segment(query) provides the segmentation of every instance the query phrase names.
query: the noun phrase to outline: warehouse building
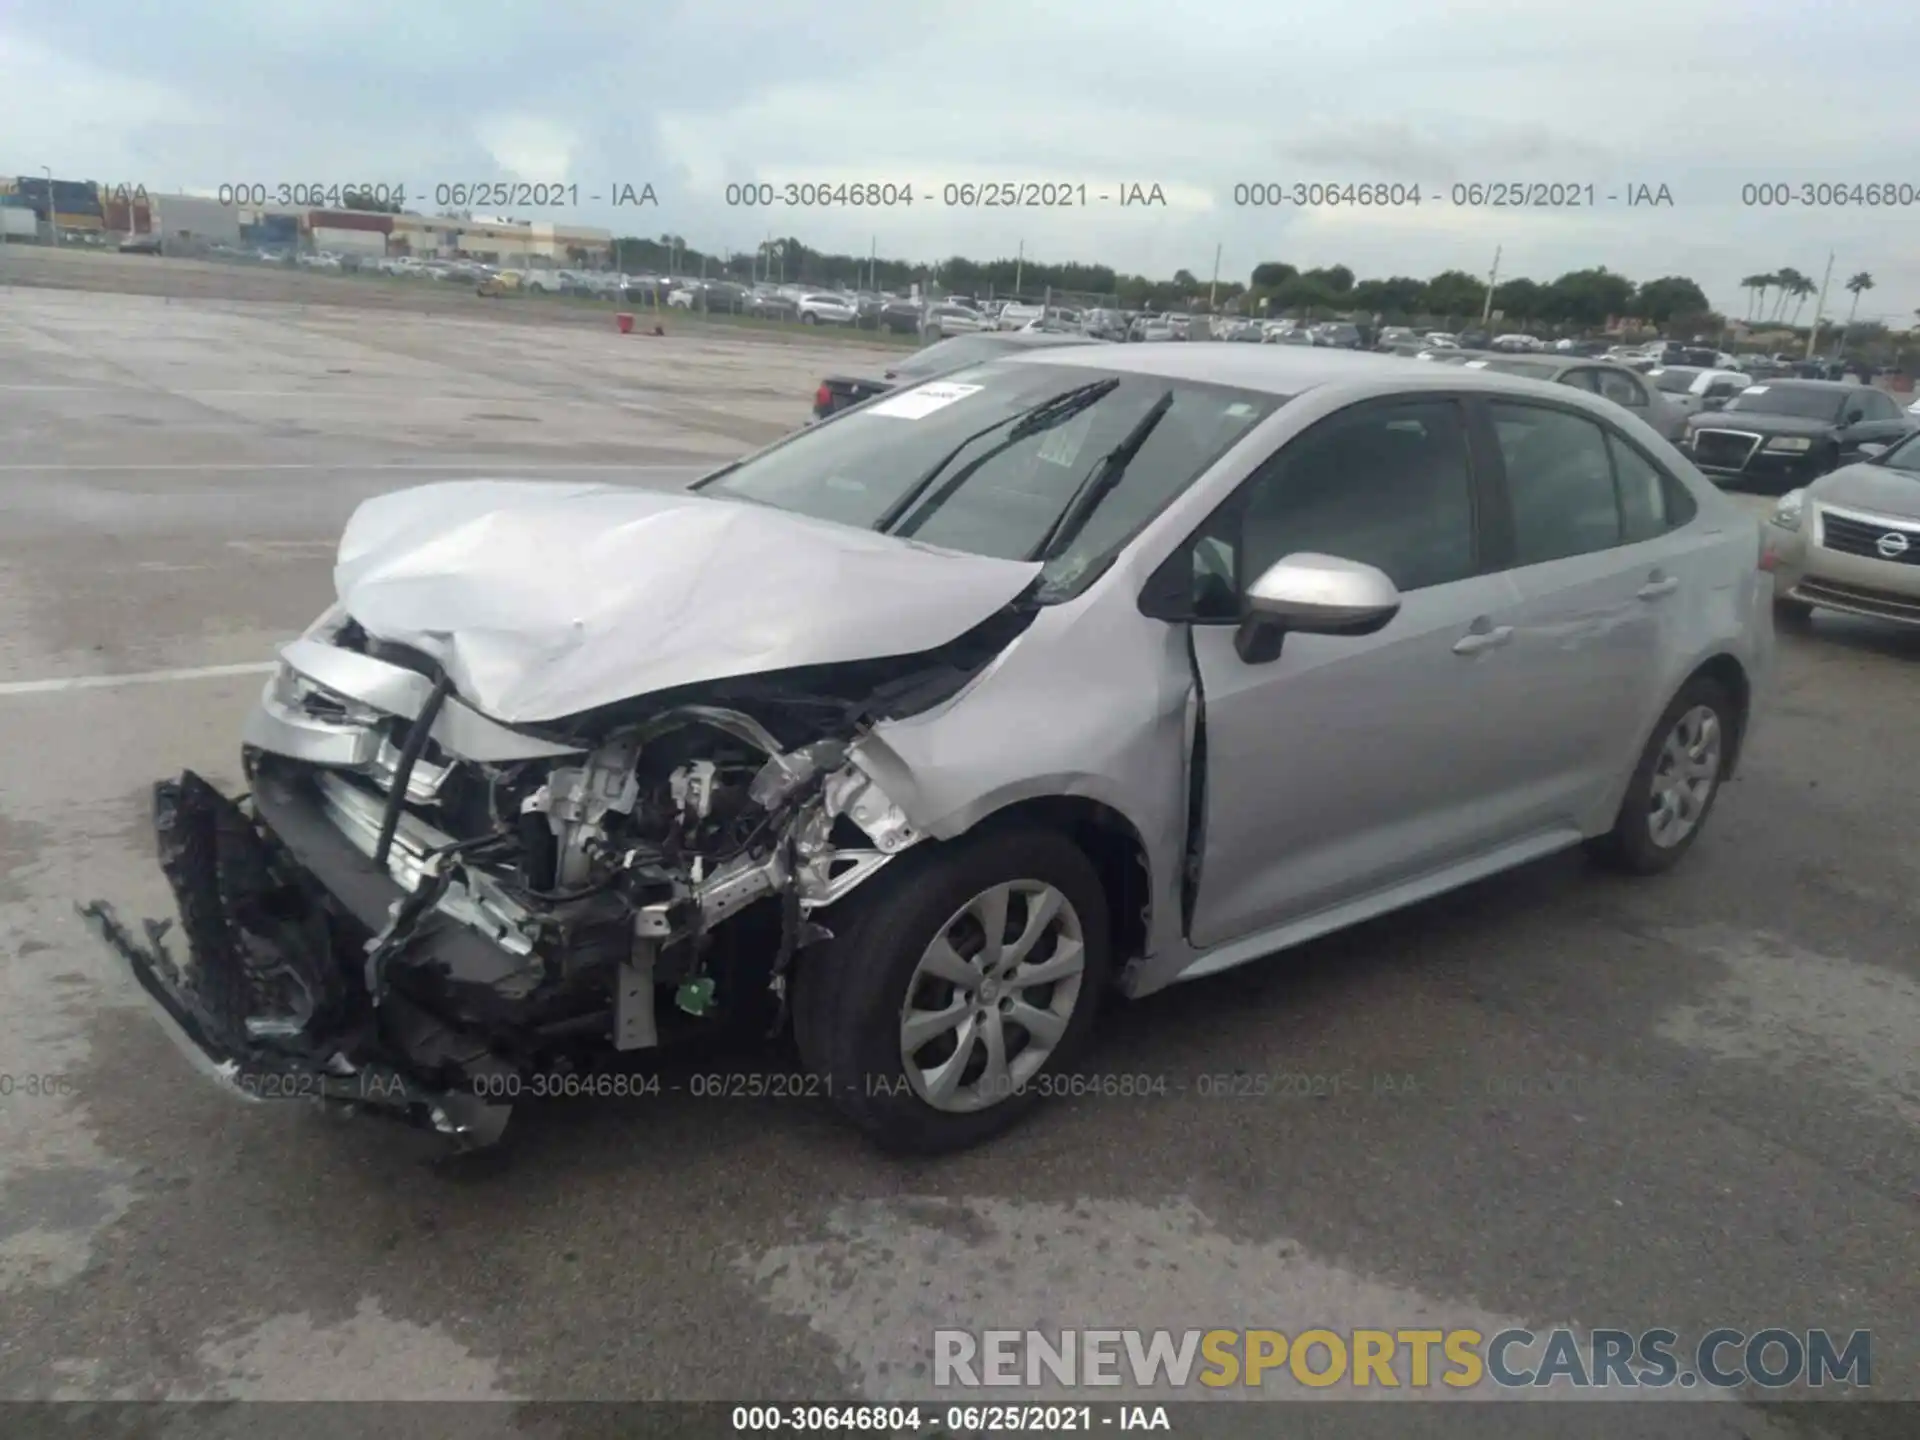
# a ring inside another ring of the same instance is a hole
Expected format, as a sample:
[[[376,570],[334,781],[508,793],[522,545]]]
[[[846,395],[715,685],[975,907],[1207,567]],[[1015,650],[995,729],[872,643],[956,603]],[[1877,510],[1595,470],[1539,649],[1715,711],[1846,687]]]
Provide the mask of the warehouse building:
[[[180,194],[156,194],[149,197],[153,232],[172,245],[219,244],[237,245],[241,238],[241,210],[234,205],[223,205],[212,199]]]
[[[602,228],[496,218],[461,218],[404,214],[391,217],[390,236],[394,253],[469,258],[505,265],[538,265],[594,267],[611,263],[612,232]]]

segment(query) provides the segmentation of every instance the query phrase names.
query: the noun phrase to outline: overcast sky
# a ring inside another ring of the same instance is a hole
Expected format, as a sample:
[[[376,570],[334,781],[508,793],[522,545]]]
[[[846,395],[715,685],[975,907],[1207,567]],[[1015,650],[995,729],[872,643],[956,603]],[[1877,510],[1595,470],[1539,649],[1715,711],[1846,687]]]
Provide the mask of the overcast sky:
[[[1258,260],[1352,267],[1360,277],[1486,270],[1500,246],[1502,278],[1603,265],[1637,280],[1688,274],[1729,314],[1746,312],[1740,277],[1789,265],[1818,280],[1835,251],[1833,311],[1846,311],[1845,278],[1864,269],[1877,281],[1858,313],[1905,328],[1920,302],[1920,109],[1912,81],[1920,9],[1899,0],[1612,0],[1585,6],[1518,0],[1258,0],[1170,5],[1163,0],[890,0],[652,0],[637,6],[562,0],[7,0],[0,7],[0,170],[179,189],[234,183],[406,182],[411,194],[456,181],[574,182],[582,205],[550,215],[634,234],[678,233],[702,249],[747,249],[772,230],[830,249],[927,259],[1026,254],[1164,276],[1179,268],[1241,280]],[[1163,187],[1167,206],[971,212],[937,203],[945,184],[969,179]],[[729,181],[903,182],[936,200],[877,212],[728,208]],[[1386,211],[1235,208],[1236,182],[1418,183],[1424,204]],[[1915,202],[1906,208],[1744,208],[1744,183],[1825,181],[1904,184]],[[1596,208],[1551,212],[1458,208],[1447,201],[1453,183],[1507,179],[1595,186]],[[660,207],[623,213],[585,198],[651,183]],[[1629,208],[1629,187],[1666,185],[1672,208]]]

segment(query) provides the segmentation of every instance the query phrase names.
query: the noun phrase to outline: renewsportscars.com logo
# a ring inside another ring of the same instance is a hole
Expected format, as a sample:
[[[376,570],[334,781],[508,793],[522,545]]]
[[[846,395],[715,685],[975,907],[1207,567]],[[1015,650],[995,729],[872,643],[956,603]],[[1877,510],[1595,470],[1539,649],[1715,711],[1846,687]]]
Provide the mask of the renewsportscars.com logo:
[[[1302,1387],[1463,1391],[1487,1385],[1500,1390],[1712,1388],[1871,1385],[1871,1331],[1796,1330],[1774,1327],[1751,1332],[1726,1327],[1707,1332],[1689,1347],[1670,1329],[1506,1330],[1489,1335],[1469,1329],[1186,1330],[934,1331],[934,1384],[941,1387],[1130,1387],[1138,1389]]]

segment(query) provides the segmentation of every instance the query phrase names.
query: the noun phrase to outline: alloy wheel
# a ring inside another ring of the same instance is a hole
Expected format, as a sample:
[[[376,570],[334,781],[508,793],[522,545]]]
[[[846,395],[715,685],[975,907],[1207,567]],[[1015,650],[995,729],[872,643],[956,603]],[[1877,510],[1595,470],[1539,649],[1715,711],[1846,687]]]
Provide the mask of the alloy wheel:
[[[1086,966],[1085,938],[1080,916],[1060,889],[1038,881],[1010,881],[980,892],[951,916],[924,951],[909,981],[901,1010],[900,1047],[905,1076],[921,1099],[940,1111],[967,1112],[984,1109],[1010,1097],[1040,1071],[1064,1036],[1078,1003]]]
[[[1720,777],[1723,753],[1722,727],[1718,714],[1707,705],[1694,706],[1679,717],[1663,743],[1651,777],[1648,821],[1650,839],[1663,850],[1680,844],[1698,827]]]

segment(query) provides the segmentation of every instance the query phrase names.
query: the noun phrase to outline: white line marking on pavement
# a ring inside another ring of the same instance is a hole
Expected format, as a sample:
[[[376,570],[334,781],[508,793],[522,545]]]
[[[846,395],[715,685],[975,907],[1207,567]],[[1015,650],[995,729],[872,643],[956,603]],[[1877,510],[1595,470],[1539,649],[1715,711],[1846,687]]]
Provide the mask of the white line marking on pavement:
[[[68,677],[33,681],[0,682],[0,696],[58,692],[82,689],[107,688],[129,685],[161,683],[270,673],[279,667],[277,661],[193,667],[147,672]]]

